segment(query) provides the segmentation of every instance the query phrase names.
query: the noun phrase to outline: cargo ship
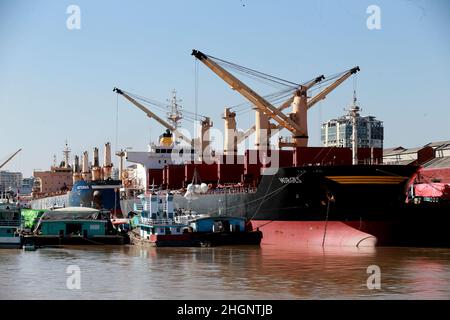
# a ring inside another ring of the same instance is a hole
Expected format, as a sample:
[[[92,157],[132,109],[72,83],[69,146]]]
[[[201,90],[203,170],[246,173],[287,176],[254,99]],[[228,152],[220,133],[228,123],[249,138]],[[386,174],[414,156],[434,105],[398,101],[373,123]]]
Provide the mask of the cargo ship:
[[[223,155],[211,150],[209,132],[212,125],[208,117],[201,117],[200,137],[191,140],[178,130],[179,113],[173,111],[169,118],[172,122],[165,121],[144,105],[148,100],[119,88],[113,90],[168,129],[157,145],[152,145],[148,152],[121,152],[121,176],[120,209],[123,215],[129,214],[140,200],[136,195],[143,193],[148,196],[156,189],[160,192],[173,193],[175,209],[192,209],[201,214],[237,216],[245,217],[249,222],[248,228],[263,231],[262,245],[298,247],[303,246],[352,246],[356,247],[382,245],[450,246],[450,236],[446,230],[449,224],[449,203],[416,202],[413,190],[419,163],[412,165],[383,165],[382,147],[359,148],[356,127],[360,109],[354,102],[349,111],[353,126],[352,147],[308,147],[307,111],[347,79],[360,70],[358,66],[325,81],[334,81],[312,98],[308,97],[308,90],[324,80],[324,75],[302,84],[296,84],[287,92],[290,97],[277,108],[222,67],[227,64],[270,81],[271,76],[194,51],[193,55],[249,101],[255,108],[255,125],[243,133],[236,130],[236,113],[226,107],[223,116],[225,123],[225,138]],[[271,148],[269,143],[275,129],[286,129],[292,133],[292,141],[279,141],[278,149]],[[246,150],[242,156],[237,154],[237,145],[254,133],[256,150]],[[142,173],[133,179],[122,166],[123,157],[136,164],[135,172]],[[102,179],[83,176],[81,189],[87,189]],[[111,200],[117,210],[117,191],[106,197]],[[89,204],[93,195],[92,187],[84,203]],[[281,111],[292,106],[292,113],[287,116]],[[209,186],[206,191],[190,192],[201,189],[200,184]],[[274,78],[278,84],[283,79]]]
[[[96,146],[93,150],[93,163],[91,167],[89,164],[89,156],[87,150],[83,153],[81,167],[79,161],[79,157],[75,155],[73,165],[69,166],[69,150],[67,146],[63,151],[65,158],[60,167],[53,166],[51,171],[45,172],[34,172],[37,179],[37,186],[41,191],[46,184],[53,185],[63,185],[62,189],[57,191],[55,195],[42,195],[42,192],[36,192],[30,203],[32,209],[44,210],[52,208],[77,207],[86,207],[101,210],[108,210],[111,214],[111,218],[123,217],[120,204],[120,189],[122,186],[122,180],[112,178],[111,146],[110,143],[106,143],[104,149],[104,164],[100,167],[99,160],[99,151]]]
[[[210,143],[208,134],[209,124],[202,122],[201,134],[197,141],[182,140],[199,145],[205,157],[198,162],[187,162],[177,165],[169,164],[155,173],[142,161],[148,185],[156,178],[158,187],[174,193],[175,206],[181,208],[191,208],[201,213],[233,215],[238,214],[250,220],[253,228],[261,230],[264,234],[262,245],[306,246],[334,246],[415,245],[450,246],[450,238],[445,230],[448,225],[448,203],[415,203],[413,191],[419,165],[383,165],[382,148],[358,148],[356,127],[360,108],[354,103],[348,112],[353,124],[352,148],[320,147],[308,147],[307,120],[307,111],[353,74],[359,71],[359,67],[352,68],[332,79],[332,83],[311,99],[307,91],[323,80],[323,75],[296,87],[293,95],[277,108],[226,70],[223,66],[231,66],[255,76],[262,76],[266,81],[270,76],[205,54],[195,49],[192,54],[235,90],[241,94],[255,107],[255,125],[241,135],[237,134],[235,118],[236,114],[227,107],[224,112],[225,130],[224,155],[213,155],[213,161],[207,161],[211,154],[207,151]],[[194,174],[201,176],[201,182],[208,184],[209,190],[195,199],[183,197]],[[269,147],[272,128],[283,128],[292,132],[292,142],[279,142],[280,149],[274,150]],[[254,132],[256,150],[246,150],[243,156],[237,155],[237,144]],[[153,113],[144,107],[137,96],[115,87],[116,92],[152,117]],[[123,211],[130,211],[135,200],[122,200]],[[288,117],[280,111],[292,105],[292,112]],[[177,129],[159,120],[158,122],[173,131]],[[275,165],[267,159],[278,159]],[[180,152],[172,149],[172,155]],[[281,150],[289,146],[292,150]],[[282,79],[274,78],[279,83]]]

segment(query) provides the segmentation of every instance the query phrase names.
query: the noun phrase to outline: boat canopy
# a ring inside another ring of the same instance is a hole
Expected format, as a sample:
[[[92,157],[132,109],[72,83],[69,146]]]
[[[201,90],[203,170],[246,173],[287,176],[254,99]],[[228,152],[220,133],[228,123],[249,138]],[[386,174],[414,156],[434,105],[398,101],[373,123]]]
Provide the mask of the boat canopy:
[[[41,220],[109,220],[109,211],[102,210],[98,210],[93,208],[81,207],[69,207],[65,208],[57,209],[47,211],[42,215]]]

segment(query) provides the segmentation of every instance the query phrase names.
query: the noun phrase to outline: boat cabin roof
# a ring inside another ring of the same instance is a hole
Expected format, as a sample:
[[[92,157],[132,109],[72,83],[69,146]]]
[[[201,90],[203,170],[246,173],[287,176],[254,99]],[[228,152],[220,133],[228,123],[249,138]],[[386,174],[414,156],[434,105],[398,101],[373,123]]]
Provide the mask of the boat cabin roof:
[[[192,222],[203,221],[207,220],[220,221],[244,221],[245,223],[246,219],[245,217],[223,216],[209,216],[207,217],[200,217],[195,219],[194,218]]]
[[[40,220],[109,220],[109,211],[102,210],[98,210],[93,208],[81,207],[66,207],[68,208],[63,208],[51,210],[46,211],[42,216]]]

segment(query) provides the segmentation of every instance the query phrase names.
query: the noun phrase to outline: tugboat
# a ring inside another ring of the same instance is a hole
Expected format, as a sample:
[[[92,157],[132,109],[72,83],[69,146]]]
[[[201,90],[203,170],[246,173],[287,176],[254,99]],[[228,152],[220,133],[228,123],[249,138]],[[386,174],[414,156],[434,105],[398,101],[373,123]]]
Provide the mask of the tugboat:
[[[142,197],[142,208],[132,220],[132,224],[136,227],[130,231],[130,240],[132,244],[156,246],[157,247],[189,247],[210,246],[233,245],[259,245],[262,238],[262,233],[258,230],[252,231],[245,218],[241,217],[199,215],[190,211],[184,212],[179,210],[175,213],[173,209],[173,194],[169,193],[165,194],[165,203],[156,193],[152,193],[149,201]]]
[[[0,248],[21,248],[21,238],[20,234],[21,222],[21,218],[20,207],[9,197],[0,199]]]

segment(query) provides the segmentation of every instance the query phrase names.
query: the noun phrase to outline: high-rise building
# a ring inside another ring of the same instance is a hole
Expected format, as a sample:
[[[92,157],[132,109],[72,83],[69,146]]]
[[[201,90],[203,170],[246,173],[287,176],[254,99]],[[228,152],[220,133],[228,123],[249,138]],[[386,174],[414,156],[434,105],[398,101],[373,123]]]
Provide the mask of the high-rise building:
[[[23,178],[20,190],[20,194],[24,195],[29,194],[31,194],[34,184],[35,179],[32,177],[28,178]]]
[[[324,122],[321,126],[321,141],[324,146],[329,147],[345,147],[352,148],[352,118],[348,115],[344,115],[344,116]],[[378,120],[373,116],[369,116],[361,117],[361,116],[356,119],[357,123],[357,146],[361,148],[383,148],[384,131],[383,126],[383,122]]]
[[[23,173],[19,172],[0,171],[0,192],[11,190],[15,192],[21,188],[22,182],[22,174]]]

